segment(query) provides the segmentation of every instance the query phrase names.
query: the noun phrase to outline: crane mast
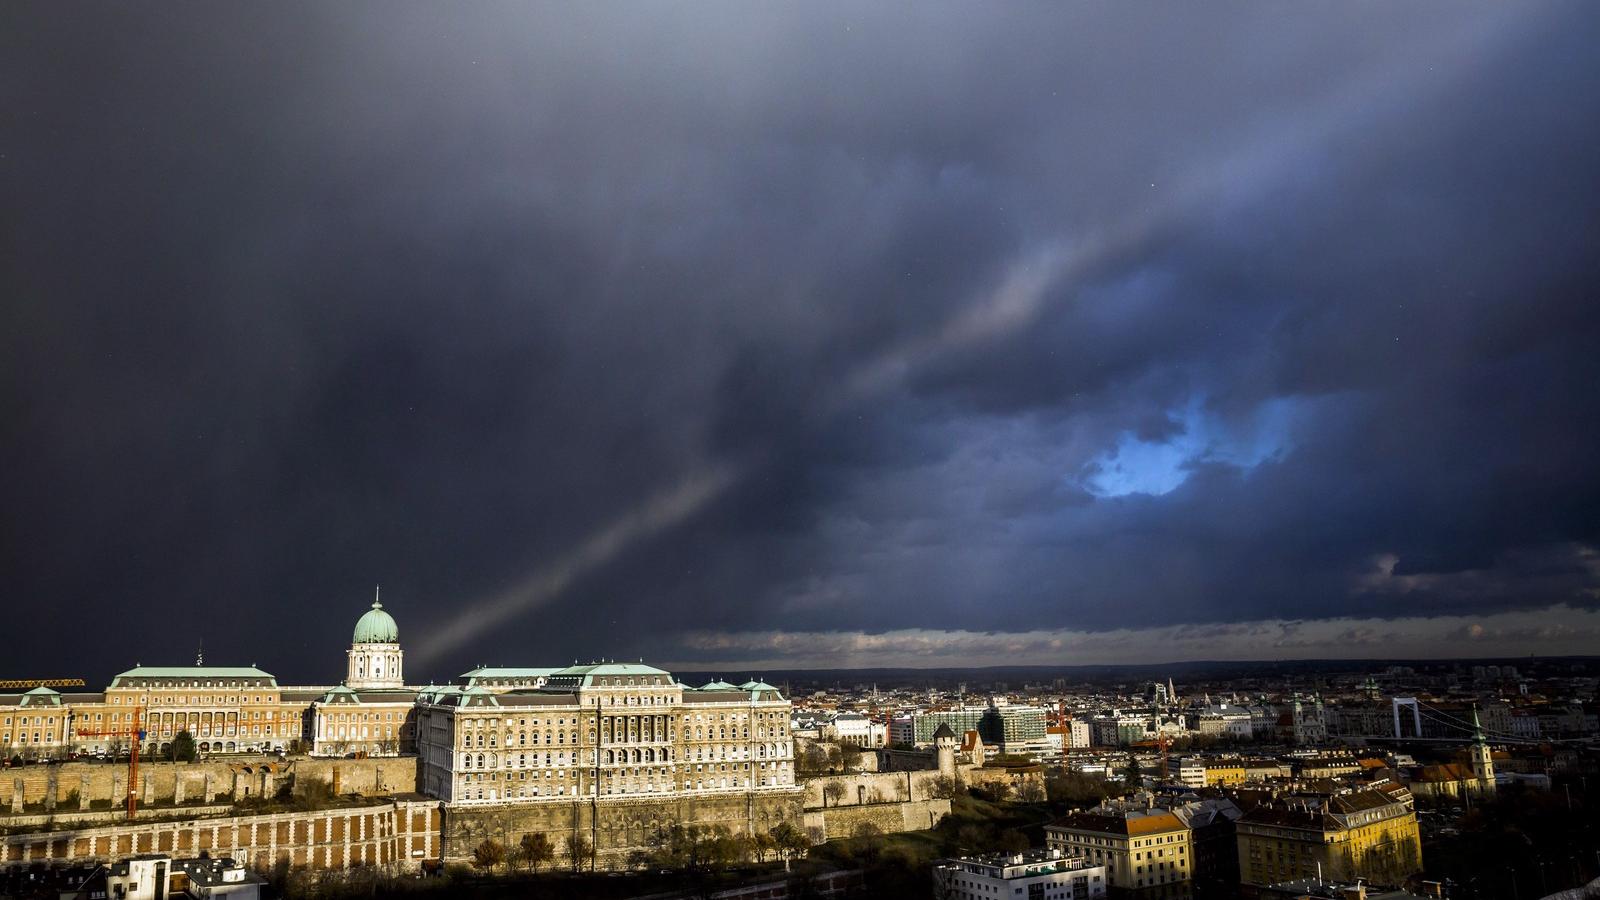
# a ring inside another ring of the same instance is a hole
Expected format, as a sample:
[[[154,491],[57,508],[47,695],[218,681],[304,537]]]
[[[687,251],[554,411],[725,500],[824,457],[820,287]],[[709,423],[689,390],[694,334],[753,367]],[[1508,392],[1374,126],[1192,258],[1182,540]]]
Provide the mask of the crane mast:
[[[142,706],[135,706],[132,713],[132,720],[129,728],[100,730],[79,729],[76,733],[79,737],[131,737],[131,745],[128,766],[128,780],[126,801],[127,817],[130,821],[136,817],[138,789],[138,764],[144,733],[141,727]]]

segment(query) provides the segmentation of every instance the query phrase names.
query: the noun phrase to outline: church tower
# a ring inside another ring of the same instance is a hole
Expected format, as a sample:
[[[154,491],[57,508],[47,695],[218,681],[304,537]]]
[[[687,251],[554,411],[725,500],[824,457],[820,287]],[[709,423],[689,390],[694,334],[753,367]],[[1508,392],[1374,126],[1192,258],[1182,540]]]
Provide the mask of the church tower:
[[[398,689],[404,686],[402,672],[403,654],[398,641],[398,630],[396,622],[383,608],[381,601],[375,597],[371,607],[357,622],[348,654],[348,670],[346,685],[353,690],[382,689]]]
[[[1476,780],[1475,789],[1479,794],[1486,794],[1495,791],[1496,787],[1494,766],[1491,749],[1487,743],[1479,718],[1477,707],[1473,708],[1474,741],[1471,750],[1471,769]]]

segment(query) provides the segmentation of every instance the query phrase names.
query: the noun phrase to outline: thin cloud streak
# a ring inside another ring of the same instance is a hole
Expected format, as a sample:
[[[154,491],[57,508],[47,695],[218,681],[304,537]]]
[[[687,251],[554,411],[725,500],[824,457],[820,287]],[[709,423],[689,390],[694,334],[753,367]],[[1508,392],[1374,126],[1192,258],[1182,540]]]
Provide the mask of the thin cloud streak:
[[[741,476],[741,466],[719,465],[702,470],[589,536],[575,551],[493,598],[460,611],[445,627],[430,632],[411,652],[415,662],[424,666],[550,601],[577,578],[605,564],[632,545],[683,521],[726,491]]]

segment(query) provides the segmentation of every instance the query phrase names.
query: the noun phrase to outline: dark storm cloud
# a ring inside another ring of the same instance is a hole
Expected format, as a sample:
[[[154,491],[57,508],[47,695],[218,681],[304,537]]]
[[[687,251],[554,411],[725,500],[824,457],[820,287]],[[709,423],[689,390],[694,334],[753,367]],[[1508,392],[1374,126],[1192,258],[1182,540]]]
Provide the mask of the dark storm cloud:
[[[9,7],[0,42],[0,178],[4,186],[3,583],[6,605],[53,634],[114,627],[124,647],[72,665],[103,675],[129,663],[183,659],[203,632],[212,657],[258,662],[296,680],[333,679],[347,627],[378,580],[412,647],[477,616],[486,630],[431,654],[413,677],[448,677],[467,664],[635,654],[684,659],[685,632],[1105,629],[1265,620],[1465,614],[1595,604],[1597,324],[1597,15],[1585,5],[1133,8],[486,6],[350,5],[261,8]],[[1007,304],[1004,285],[1064,257],[1033,302]],[[12,649],[7,668],[29,673],[63,663],[44,647]]]

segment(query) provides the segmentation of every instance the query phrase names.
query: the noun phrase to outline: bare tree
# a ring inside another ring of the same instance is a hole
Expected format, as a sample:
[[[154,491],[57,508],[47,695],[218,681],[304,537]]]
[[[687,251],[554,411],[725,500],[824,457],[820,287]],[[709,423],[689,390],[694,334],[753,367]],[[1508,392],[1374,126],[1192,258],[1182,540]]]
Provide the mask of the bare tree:
[[[841,742],[839,746],[841,763],[841,768],[845,771],[859,770],[861,762],[862,750],[857,744],[850,742]]]
[[[486,839],[475,847],[472,854],[472,865],[487,872],[492,872],[494,868],[504,863],[507,858],[507,852],[505,846],[492,839]]]
[[[813,742],[805,742],[799,753],[797,767],[801,775],[815,775],[825,773],[829,768],[829,755],[825,748]]]
[[[846,794],[847,789],[843,782],[836,780],[831,780],[824,785],[822,793],[825,802],[825,806],[829,805],[838,806],[840,802]]]
[[[778,848],[774,835],[770,832],[758,832],[752,836],[752,846],[757,862],[764,862],[769,854],[777,852]]]
[[[555,849],[547,835],[541,832],[536,832],[523,835],[518,846],[517,855],[519,861],[531,872],[536,871],[554,858]]]
[[[785,864],[785,871],[789,871],[791,859],[806,854],[811,845],[811,840],[804,830],[789,822],[783,822],[768,832]]]
[[[591,856],[592,847],[589,841],[580,833],[573,832],[564,839],[564,847],[566,851],[569,863],[573,872],[582,871],[585,859]]]

